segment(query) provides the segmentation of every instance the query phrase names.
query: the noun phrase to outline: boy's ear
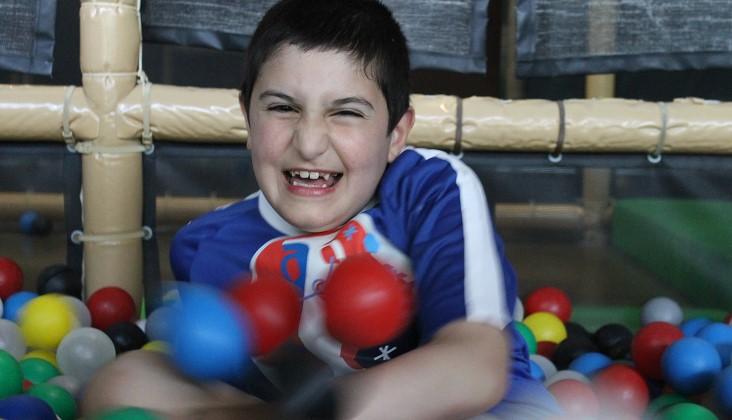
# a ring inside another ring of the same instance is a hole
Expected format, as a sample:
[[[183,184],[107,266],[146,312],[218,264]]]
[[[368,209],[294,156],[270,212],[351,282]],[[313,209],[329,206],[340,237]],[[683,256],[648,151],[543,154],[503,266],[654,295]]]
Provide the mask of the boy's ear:
[[[245,120],[245,126],[249,132],[250,125],[248,119],[248,115],[246,111],[246,108],[242,100],[239,100],[240,109]],[[247,141],[246,145],[248,149],[249,147],[249,141]]]
[[[414,124],[415,116],[414,108],[409,107],[405,113],[402,116],[395,127],[389,135],[390,143],[388,157],[388,162],[390,163],[399,155],[406,145],[407,138]]]

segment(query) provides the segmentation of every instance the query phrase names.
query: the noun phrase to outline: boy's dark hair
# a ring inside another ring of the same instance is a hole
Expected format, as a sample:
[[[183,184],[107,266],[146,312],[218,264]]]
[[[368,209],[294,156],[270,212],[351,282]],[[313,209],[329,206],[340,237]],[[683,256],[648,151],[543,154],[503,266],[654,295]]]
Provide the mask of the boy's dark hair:
[[[254,84],[265,61],[283,45],[294,45],[304,50],[334,50],[350,53],[356,61],[361,63],[365,74],[378,84],[386,100],[389,115],[388,132],[391,132],[409,106],[409,61],[406,40],[399,26],[388,9],[377,0],[282,0],[271,8],[263,17],[251,39],[245,58],[244,79],[241,86],[240,99],[248,111]]]

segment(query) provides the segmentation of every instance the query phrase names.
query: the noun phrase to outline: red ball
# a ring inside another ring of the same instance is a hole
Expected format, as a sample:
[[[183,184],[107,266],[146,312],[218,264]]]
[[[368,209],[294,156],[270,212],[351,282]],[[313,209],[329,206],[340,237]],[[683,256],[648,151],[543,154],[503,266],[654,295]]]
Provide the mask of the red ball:
[[[331,336],[345,344],[361,348],[373,347],[394,338],[408,326],[412,314],[413,300],[412,290],[409,284],[401,279],[388,267],[379,262],[371,254],[360,254],[349,257],[336,266],[328,279],[324,282],[321,295],[324,305],[326,327]]]
[[[724,318],[723,322],[729,325],[732,325],[732,313],[728,313]]]
[[[92,324],[93,327],[104,331],[110,326],[116,323],[126,321],[134,321],[136,318],[136,310],[134,302],[130,294],[121,288],[112,286],[98,289],[87,299],[86,304],[90,312]]]
[[[543,287],[533,291],[525,298],[523,303],[526,316],[536,312],[549,312],[554,314],[564,322],[570,321],[572,311],[572,305],[568,296],[561,289],[554,287]]]
[[[301,303],[299,294],[293,285],[283,280],[275,278],[260,277],[253,280],[243,279],[235,284],[229,291],[229,295],[237,305],[244,313],[250,324],[253,340],[253,354],[259,356],[267,354],[278,347],[296,331],[299,325],[301,310]]]
[[[649,378],[657,380],[663,380],[663,375],[661,364],[661,360],[663,353],[669,345],[679,339],[685,337],[681,329],[672,324],[665,322],[652,322],[642,327],[634,336],[631,347],[631,356],[635,364],[636,369],[642,374]]]
[[[548,341],[538,341],[537,344],[537,349],[536,353],[541,355],[549,359],[552,359],[558,345],[559,344]]]
[[[582,381],[574,379],[563,379],[551,384],[548,388],[564,411],[565,416],[568,418],[576,419],[595,418],[599,413],[599,403],[594,391],[590,385]]]
[[[629,366],[621,364],[613,364],[595,375],[592,382],[600,404],[601,413],[609,418],[621,418],[628,415],[640,417],[645,410],[649,400],[649,389],[643,377],[635,370]]]
[[[0,256],[0,298],[4,301],[13,294],[22,290],[23,286],[23,274],[21,268],[10,258]]]

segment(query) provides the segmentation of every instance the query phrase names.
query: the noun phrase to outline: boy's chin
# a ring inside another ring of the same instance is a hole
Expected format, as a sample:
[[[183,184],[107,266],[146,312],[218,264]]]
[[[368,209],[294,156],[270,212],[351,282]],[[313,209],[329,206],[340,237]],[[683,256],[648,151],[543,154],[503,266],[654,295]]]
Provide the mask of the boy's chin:
[[[342,218],[334,217],[328,218],[321,215],[309,217],[302,215],[296,215],[285,219],[292,225],[302,231],[310,233],[317,233],[331,230],[343,225],[348,221],[348,218]]]

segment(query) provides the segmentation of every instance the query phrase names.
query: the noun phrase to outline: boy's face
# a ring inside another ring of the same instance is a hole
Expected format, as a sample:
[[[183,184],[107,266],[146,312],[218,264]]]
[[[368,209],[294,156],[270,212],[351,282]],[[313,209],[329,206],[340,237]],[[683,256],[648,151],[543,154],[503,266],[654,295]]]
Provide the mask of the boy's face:
[[[254,171],[259,186],[276,211],[291,224],[305,231],[321,231],[341,226],[362,209],[372,197],[388,162],[392,161],[402,149],[413,120],[413,110],[409,110],[391,133],[387,133],[388,116],[386,101],[376,82],[366,77],[361,66],[345,53],[335,51],[303,50],[296,46],[286,45],[273,54],[263,65],[252,91],[249,112],[249,139],[247,144],[251,151]]]

